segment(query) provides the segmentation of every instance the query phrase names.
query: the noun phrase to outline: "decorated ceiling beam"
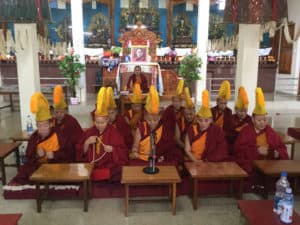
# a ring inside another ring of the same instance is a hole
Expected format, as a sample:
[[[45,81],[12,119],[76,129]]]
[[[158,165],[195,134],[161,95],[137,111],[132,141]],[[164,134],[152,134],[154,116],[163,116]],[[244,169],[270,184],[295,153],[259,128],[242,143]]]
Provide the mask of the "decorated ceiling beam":
[[[226,0],[226,4],[224,14],[224,22],[254,24],[261,24],[272,21],[280,22],[283,18],[287,18],[288,14],[287,5],[287,0]]]
[[[5,0],[1,0],[0,3],[0,22],[15,22],[22,23],[35,22],[45,20],[43,21],[48,20],[49,21],[51,19],[49,6],[48,1],[49,0],[27,0],[17,1]]]

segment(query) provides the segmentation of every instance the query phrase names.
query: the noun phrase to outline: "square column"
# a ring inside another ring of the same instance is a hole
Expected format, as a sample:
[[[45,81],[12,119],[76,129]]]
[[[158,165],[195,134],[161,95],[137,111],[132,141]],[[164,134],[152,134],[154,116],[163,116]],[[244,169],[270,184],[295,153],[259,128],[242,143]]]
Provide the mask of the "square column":
[[[258,58],[258,52],[260,40],[260,24],[240,24],[239,27],[238,51],[237,54],[237,63],[235,85],[235,96],[237,97],[239,87],[244,86],[247,92],[249,100],[249,104],[248,113],[251,115],[255,105],[255,88],[257,87],[259,59]]]
[[[17,71],[18,78],[18,82],[20,105],[20,109],[22,128],[24,131],[26,128],[26,119],[27,115],[31,114],[30,109],[30,98],[34,92],[40,91],[40,79],[39,68],[37,31],[35,22],[28,24],[14,24],[16,44]]]
[[[210,0],[198,0],[198,4],[197,33],[197,54],[201,59],[202,61],[202,65],[200,71],[200,75],[201,79],[202,80],[196,81],[196,104],[200,104],[201,100],[202,92],[206,88],[206,84],[207,62],[207,53],[208,37],[209,15]]]
[[[83,1],[81,0],[71,0],[71,8],[72,28],[72,37],[73,41],[74,53],[80,56],[80,59],[79,59],[82,64],[85,64],[84,45],[83,21]],[[82,98],[79,100],[85,102],[86,100],[86,75],[85,71],[83,72],[82,72],[80,77],[79,84],[80,92],[78,89],[77,91],[77,97],[78,97]],[[80,95],[79,97],[78,95],[79,93]]]

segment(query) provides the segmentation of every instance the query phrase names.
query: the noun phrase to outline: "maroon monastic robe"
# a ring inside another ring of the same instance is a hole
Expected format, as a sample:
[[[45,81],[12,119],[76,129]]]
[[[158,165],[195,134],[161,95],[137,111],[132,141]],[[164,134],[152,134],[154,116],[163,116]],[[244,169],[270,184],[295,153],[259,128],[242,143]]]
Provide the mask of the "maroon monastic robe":
[[[229,108],[227,106],[223,112],[223,131],[225,132],[225,136],[230,130],[231,123],[232,117],[232,110]],[[214,106],[216,107],[211,108],[211,111],[213,116],[213,120],[214,122],[217,121],[218,117],[222,115],[220,113],[219,115],[218,106]]]
[[[124,114],[124,118],[127,118],[129,122],[130,127],[134,130],[139,127],[140,123],[144,121],[144,109],[142,109],[141,114],[139,120],[136,120],[135,115],[136,113],[131,109],[129,110],[127,110]]]
[[[240,120],[236,113],[232,117],[230,129],[227,134],[226,137],[226,139],[228,143],[229,151],[230,155],[232,155],[235,141],[243,127],[247,126],[248,124],[252,124],[252,120],[250,116],[248,115],[242,120]]]
[[[73,159],[75,159],[75,151],[76,145],[78,142],[83,132],[83,131],[80,125],[76,119],[72,116],[68,114],[66,114],[63,120],[59,125],[57,122],[57,120],[54,120],[54,126],[56,130],[60,130],[59,131],[64,137],[67,141],[71,143],[73,150]]]
[[[275,150],[279,155],[279,159],[288,159],[288,155],[286,147],[281,140],[281,139],[271,127],[267,124],[266,128],[258,133],[256,133],[254,126],[251,124],[242,129],[236,141],[234,146],[234,150],[235,158],[241,167],[249,173],[252,173],[253,169],[253,161],[261,159],[275,159]],[[266,133],[267,142],[269,146],[269,154],[266,156],[262,156],[258,153],[256,143],[256,137],[264,132]]]
[[[123,115],[118,114],[116,117],[115,121],[112,124],[119,132],[122,136],[128,149],[130,149],[132,148],[133,140],[131,129],[129,125],[126,121]],[[95,110],[94,110],[90,113],[93,121],[95,120]]]
[[[77,153],[76,155],[77,161],[86,162],[91,162],[102,157],[98,162],[94,162],[94,170],[92,175],[92,179],[96,181],[99,180],[104,180],[108,179],[112,181],[119,181],[121,174],[121,167],[128,163],[128,150],[122,136],[119,133],[116,128],[111,125],[107,125],[106,129],[102,133],[94,126],[85,131],[82,136],[77,147]],[[111,153],[105,153],[104,149],[102,144],[100,144],[100,151],[98,155],[96,151],[95,145],[90,145],[86,153],[84,155],[84,143],[90,136],[97,136],[101,138],[103,144],[112,146],[113,149]]]
[[[14,177],[12,181],[22,185],[27,184],[29,183],[29,179],[30,175],[42,164],[39,161],[40,158],[37,154],[37,145],[51,137],[53,133],[57,133],[56,134],[58,138],[59,146],[59,150],[54,152],[53,151],[54,157],[52,160],[48,159],[48,163],[65,163],[72,162],[73,160],[73,151],[72,147],[65,137],[58,131],[55,131],[53,128],[50,133],[46,138],[42,139],[36,130],[32,135],[31,135],[29,140],[28,143],[25,155],[25,164],[18,169],[18,174]]]
[[[115,121],[112,124],[119,132],[122,136],[127,147],[127,149],[131,149],[132,148],[133,140],[131,129],[129,125],[127,123],[122,115],[118,114],[116,117]]]
[[[194,125],[189,127],[187,133],[188,136],[191,144],[198,139],[206,132],[207,132],[206,140],[205,145],[205,149],[203,153],[202,152],[201,160],[214,162],[225,161],[228,159],[228,155],[227,144],[222,129],[212,124],[211,124],[207,130],[203,131],[200,130],[200,127],[198,123]],[[197,130],[195,134],[194,126],[196,126]]]
[[[162,133],[161,137],[157,142],[155,146],[156,148],[156,158],[159,159],[163,159],[162,164],[176,164],[176,165],[183,162],[183,155],[177,147],[176,149],[176,144],[174,140],[174,136],[172,133],[172,131],[166,127],[161,119],[159,123],[155,129],[155,131],[161,128],[162,126]],[[150,136],[151,132],[148,123],[145,121],[139,125],[139,130],[141,137],[141,141]],[[140,164],[148,161],[144,161],[137,159],[129,161],[132,164]]]
[[[173,137],[175,134],[175,129],[176,121],[182,118],[184,118],[184,114],[183,112],[184,108],[182,106],[179,111],[175,111],[175,107],[173,105],[169,105],[164,111],[162,116],[162,120],[165,125],[165,126],[170,127],[167,129],[169,129],[174,133]]]
[[[148,83],[147,79],[145,75],[141,73],[140,75],[141,79],[141,84],[140,82],[141,89],[143,93],[147,93],[149,90]],[[127,84],[127,90],[132,90],[130,89],[134,86],[133,85],[137,80],[136,74],[132,74],[129,78]]]

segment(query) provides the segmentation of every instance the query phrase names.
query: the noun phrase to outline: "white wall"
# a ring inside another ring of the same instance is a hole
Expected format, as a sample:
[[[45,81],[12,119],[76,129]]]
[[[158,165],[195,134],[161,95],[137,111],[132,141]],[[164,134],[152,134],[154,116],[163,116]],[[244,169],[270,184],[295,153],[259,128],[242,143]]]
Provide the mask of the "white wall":
[[[299,74],[300,70],[300,39],[298,39],[295,43],[294,41],[293,50],[293,58],[291,70],[291,74],[278,74],[277,77],[276,90],[290,94],[297,94],[297,90]],[[298,0],[288,0],[288,16],[289,21],[291,21],[295,22],[295,31],[294,36],[297,35],[300,30],[300,15],[299,11],[300,7],[300,1]],[[289,89],[291,90],[286,90]]]

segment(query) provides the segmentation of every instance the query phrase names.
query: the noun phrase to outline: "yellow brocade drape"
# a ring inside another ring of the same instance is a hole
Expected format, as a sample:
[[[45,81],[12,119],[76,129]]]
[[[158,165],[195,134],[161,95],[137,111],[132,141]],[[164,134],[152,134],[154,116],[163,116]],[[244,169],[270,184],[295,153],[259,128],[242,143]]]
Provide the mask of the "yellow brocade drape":
[[[269,146],[267,140],[266,134],[264,131],[263,133],[258,135],[256,138],[256,146],[259,147],[263,146],[267,147]]]
[[[139,157],[141,160],[148,161],[149,156],[150,152],[150,135],[147,136],[147,137],[140,141],[139,146]],[[162,134],[162,130],[163,126],[160,126],[156,131],[156,140],[155,144],[156,144],[160,141]]]
[[[201,160],[202,155],[205,150],[206,142],[207,132],[206,132],[202,134],[201,137],[196,140],[192,143],[191,149],[192,153],[197,160]]]
[[[215,125],[221,128],[223,128],[224,120],[224,114],[222,113],[216,120],[214,123]]]

